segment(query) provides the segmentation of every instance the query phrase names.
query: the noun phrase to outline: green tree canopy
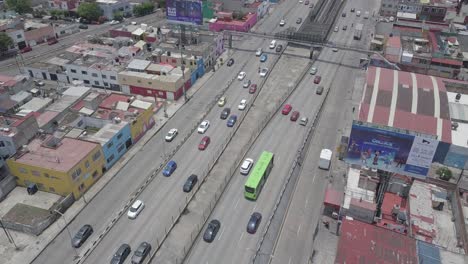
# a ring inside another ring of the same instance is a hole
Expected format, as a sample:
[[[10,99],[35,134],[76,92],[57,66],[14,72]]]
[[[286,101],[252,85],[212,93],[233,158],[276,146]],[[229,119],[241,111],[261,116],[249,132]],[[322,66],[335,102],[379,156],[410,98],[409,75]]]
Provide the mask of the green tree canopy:
[[[143,16],[149,14],[153,12],[154,8],[155,7],[153,3],[149,2],[148,3],[144,3],[136,6],[133,8],[133,13],[134,11],[135,16]]]
[[[115,12],[113,15],[113,19],[117,21],[122,21],[123,19],[123,12],[118,11],[120,12]]]
[[[81,4],[80,4],[78,8],[77,12],[79,16],[86,19],[90,21],[97,21],[102,14],[102,11],[97,3],[85,2]]]
[[[0,52],[3,52],[8,51],[8,50],[14,43],[10,36],[3,32],[0,32]]]
[[[6,0],[5,2],[8,8],[8,9],[13,10],[18,13],[20,14],[27,13],[32,11],[31,2],[31,0]]]

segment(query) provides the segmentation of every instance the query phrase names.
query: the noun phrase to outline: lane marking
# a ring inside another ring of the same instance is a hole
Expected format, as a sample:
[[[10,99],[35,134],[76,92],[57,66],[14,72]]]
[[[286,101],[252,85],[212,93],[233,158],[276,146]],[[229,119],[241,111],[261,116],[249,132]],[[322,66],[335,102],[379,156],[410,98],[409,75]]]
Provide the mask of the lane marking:
[[[301,223],[298,228],[297,232],[297,236],[299,236],[300,228],[301,230],[302,223]]]
[[[253,209],[253,211],[254,213],[257,206],[257,204],[256,204]]]
[[[238,198],[235,204],[235,207],[234,208],[236,209],[240,200],[240,198]]]
[[[290,257],[288,263],[289,264],[293,263],[292,262],[292,257]]]
[[[240,238],[239,237],[239,242],[242,240],[244,233],[245,232],[242,232]]]
[[[225,229],[222,229],[219,236],[218,240],[220,240],[223,234],[224,230]]]
[[[308,199],[307,197],[304,208],[307,208],[308,204]]]

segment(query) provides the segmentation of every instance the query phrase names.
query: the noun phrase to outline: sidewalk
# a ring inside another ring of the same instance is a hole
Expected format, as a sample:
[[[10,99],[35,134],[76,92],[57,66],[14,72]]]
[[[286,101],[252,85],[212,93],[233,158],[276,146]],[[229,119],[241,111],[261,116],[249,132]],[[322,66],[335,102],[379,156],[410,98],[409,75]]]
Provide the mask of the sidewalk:
[[[167,117],[164,116],[164,111],[160,107],[155,113],[153,117],[156,121],[154,126],[146,132],[146,134],[134,145],[127,152],[106,174],[89,189],[83,197],[78,200],[64,213],[64,217],[69,224],[81,211],[86,206],[85,199],[88,204],[107,184],[128,161],[147,143],[182,106],[184,103],[183,98],[178,101],[168,101],[166,107]],[[65,227],[63,219],[59,219],[48,227],[40,236],[35,236],[11,230],[9,230],[18,248],[16,250],[14,245],[10,243],[5,235],[0,237],[0,248],[2,263],[15,264],[22,264],[29,263],[47,247],[53,240]],[[213,75],[213,71],[207,71],[187,92],[188,98],[191,98]],[[224,61],[228,52],[224,52],[221,56]],[[158,104],[163,103],[158,100]]]

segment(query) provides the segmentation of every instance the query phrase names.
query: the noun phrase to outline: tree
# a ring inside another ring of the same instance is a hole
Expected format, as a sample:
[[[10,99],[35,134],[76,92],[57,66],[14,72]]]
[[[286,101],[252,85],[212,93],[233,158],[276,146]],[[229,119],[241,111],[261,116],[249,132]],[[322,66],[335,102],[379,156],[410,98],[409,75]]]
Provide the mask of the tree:
[[[164,0],[159,0],[157,1],[158,5],[158,8],[165,8],[166,6],[166,1]]]
[[[449,181],[452,177],[452,172],[449,168],[445,167],[440,167],[436,172],[442,180]]]
[[[0,52],[4,52],[9,50],[12,45],[13,47],[14,43],[10,36],[3,32],[0,32]]]
[[[123,12],[122,12],[118,11],[120,12],[115,12],[113,15],[113,19],[117,21],[120,21],[120,23],[123,19]]]
[[[90,21],[97,21],[102,14],[103,13],[98,4],[96,3],[91,3],[85,2],[81,4],[80,4],[78,8],[77,12],[79,16],[84,18]]]
[[[21,14],[27,13],[32,11],[31,2],[31,0],[6,0],[5,2],[8,8],[8,9],[13,10],[18,13]]]
[[[153,3],[149,2],[148,3],[144,3],[136,6],[133,8],[133,13],[134,11],[135,16],[143,16],[149,14],[153,12],[154,8],[155,7]]]

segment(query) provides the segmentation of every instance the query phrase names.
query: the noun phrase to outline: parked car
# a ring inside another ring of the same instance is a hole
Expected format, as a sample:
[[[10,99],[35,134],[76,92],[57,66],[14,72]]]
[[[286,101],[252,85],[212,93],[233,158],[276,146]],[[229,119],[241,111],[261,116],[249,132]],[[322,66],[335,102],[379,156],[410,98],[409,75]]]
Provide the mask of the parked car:
[[[300,114],[299,111],[293,111],[291,116],[290,119],[290,120],[296,122],[299,117]]]
[[[87,225],[82,226],[72,239],[71,243],[74,248],[79,248],[89,237],[93,233],[93,229],[90,225],[86,224]]]
[[[351,8],[350,12],[355,12],[355,8]]]
[[[261,56],[263,52],[262,48],[258,48],[255,54],[258,58],[259,57]]]
[[[220,118],[224,120],[225,119],[229,116],[230,112],[230,108],[224,108],[222,112],[221,113]]]
[[[321,95],[323,93],[324,87],[322,86],[318,86],[316,90],[316,94]]]
[[[268,68],[262,68],[260,72],[260,77],[266,77],[266,76],[268,72]]]
[[[342,30],[345,30],[343,31],[347,30],[347,25],[344,25],[342,28]]]
[[[251,234],[255,234],[260,224],[262,219],[262,215],[258,212],[254,212],[251,216],[247,225],[247,232]]]
[[[310,1],[309,3],[309,0],[306,0],[304,3],[304,5],[309,5]]]
[[[20,53],[23,53],[21,54],[26,53],[32,51],[32,47],[28,46],[25,47],[20,50]]]
[[[168,162],[163,170],[163,175],[167,177],[171,176],[171,174],[175,171],[177,167],[177,163],[174,161],[172,160]]]
[[[79,29],[88,29],[88,25],[82,24],[80,24],[79,27]]]
[[[237,120],[237,116],[235,115],[231,115],[228,120],[227,122],[227,126],[229,127],[233,127],[235,124]]]
[[[276,48],[276,52],[281,52],[283,47],[280,43]]]
[[[190,192],[196,184],[198,181],[198,176],[194,174],[193,174],[189,176],[183,186],[183,191],[186,192]]]
[[[218,104],[217,102],[218,106],[220,106],[221,107],[225,105],[226,101],[226,97],[224,96],[223,96],[218,100]]]
[[[310,71],[311,76],[312,75],[315,75],[317,72],[317,68],[316,67],[312,67]]]
[[[140,200],[136,200],[129,209],[127,214],[128,218],[133,219],[135,219],[141,212],[144,208],[145,207],[144,203]]]
[[[198,129],[198,133],[204,134],[208,129],[210,125],[210,122],[208,120],[204,120],[199,126]]]
[[[281,19],[280,23],[279,24],[282,28],[286,23],[284,19]]]
[[[346,17],[346,12],[343,12],[342,15],[342,17]]]
[[[251,83],[250,78],[249,80],[245,80],[243,83],[243,88],[248,88],[249,87]]]
[[[58,40],[56,38],[52,38],[48,40],[47,41],[48,45],[52,45],[58,43]]]
[[[286,104],[286,106],[285,104],[282,110],[282,114],[284,115],[288,115],[292,109],[292,106],[290,104]]]
[[[314,78],[314,82],[315,84],[319,84],[321,80],[321,76],[319,75]]]
[[[178,130],[175,128],[171,128],[173,129],[170,129],[168,133],[165,138],[165,139],[167,142],[171,142],[177,135],[178,134]]]
[[[220,222],[218,220],[214,219],[212,220],[211,220],[206,229],[203,236],[203,240],[209,243],[211,243],[215,238],[221,226]]]
[[[244,161],[241,165],[240,169],[240,173],[243,175],[248,175],[252,167],[254,162],[253,159],[249,158],[248,158],[244,160]]]
[[[305,126],[306,126],[308,122],[308,118],[306,117],[302,117],[299,122],[300,125]]]
[[[334,32],[338,32],[339,30],[338,26],[337,25],[334,29]]]
[[[120,23],[121,22],[117,20],[113,20],[108,23],[111,25],[115,25]]]
[[[266,62],[268,57],[267,56],[266,54],[262,54],[260,58],[260,62]]]
[[[229,67],[233,65],[234,63],[234,59],[232,58],[230,58],[227,63],[228,68]]]
[[[113,256],[111,260],[111,264],[123,264],[126,259],[130,253],[131,251],[131,249],[129,245],[127,244],[122,244]]]
[[[246,77],[246,73],[244,72],[240,72],[238,75],[237,79],[241,81]]]
[[[257,88],[257,84],[252,84],[249,89],[249,93],[252,94],[254,94],[256,92]]]
[[[296,24],[301,24],[302,22],[302,18],[298,18],[296,21]]]
[[[143,263],[146,258],[149,254],[152,248],[150,244],[146,242],[142,242],[135,251],[134,254],[131,259],[131,263],[134,264],[139,264]]]
[[[208,146],[210,142],[210,137],[206,136],[204,136],[198,146],[198,149],[201,150],[205,150]]]
[[[238,104],[238,109],[240,110],[244,110],[246,107],[247,101],[246,99],[242,99],[240,102],[239,106]]]

